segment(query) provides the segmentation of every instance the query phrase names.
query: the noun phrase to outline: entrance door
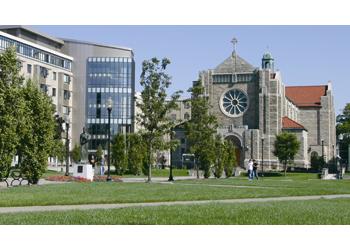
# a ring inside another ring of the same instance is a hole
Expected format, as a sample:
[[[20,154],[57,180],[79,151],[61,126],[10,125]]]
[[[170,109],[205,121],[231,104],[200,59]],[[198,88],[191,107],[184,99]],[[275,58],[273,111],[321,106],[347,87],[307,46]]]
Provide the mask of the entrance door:
[[[231,135],[229,136],[224,139],[229,140],[233,143],[233,144],[235,148],[235,151],[231,153],[234,153],[236,157],[236,166],[239,167],[243,167],[243,160],[244,160],[242,156],[242,150],[241,141],[235,136]]]

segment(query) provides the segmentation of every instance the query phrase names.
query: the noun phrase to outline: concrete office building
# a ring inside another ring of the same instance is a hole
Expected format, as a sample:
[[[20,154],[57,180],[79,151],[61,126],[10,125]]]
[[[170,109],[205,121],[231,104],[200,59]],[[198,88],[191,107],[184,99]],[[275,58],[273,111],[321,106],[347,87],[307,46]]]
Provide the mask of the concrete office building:
[[[0,53],[10,46],[15,46],[17,51],[18,61],[21,68],[21,72],[26,79],[32,78],[47,95],[51,97],[56,109],[58,115],[70,121],[74,118],[74,112],[71,112],[72,108],[72,101],[73,79],[72,66],[73,58],[61,51],[64,44],[62,40],[48,36],[23,26],[0,26]],[[72,137],[71,129],[68,138]]]
[[[66,39],[64,39],[63,51],[75,58],[71,69],[74,73],[76,83],[73,87],[74,98],[73,99],[73,111],[75,115],[73,118],[72,130],[73,134],[73,144],[79,143],[79,136],[85,126],[88,132],[91,136],[89,147],[89,152],[94,152],[99,145],[106,149],[107,138],[108,114],[106,103],[110,96],[113,101],[113,106],[111,114],[111,135],[121,132],[134,132],[134,107],[135,81],[134,77],[135,67],[134,57],[132,49],[114,46],[103,45],[89,42]]]

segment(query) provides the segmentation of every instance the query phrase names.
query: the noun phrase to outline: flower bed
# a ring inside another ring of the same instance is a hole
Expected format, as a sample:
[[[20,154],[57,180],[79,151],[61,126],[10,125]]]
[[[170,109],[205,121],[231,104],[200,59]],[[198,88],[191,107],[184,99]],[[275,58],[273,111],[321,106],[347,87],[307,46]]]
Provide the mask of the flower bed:
[[[77,177],[60,175],[58,176],[49,176],[45,178],[46,180],[50,181],[69,182],[92,182],[89,180],[81,177]],[[107,176],[94,176],[93,182],[106,182],[106,180]],[[122,180],[120,178],[120,177],[115,176],[111,176],[113,182],[122,182]]]

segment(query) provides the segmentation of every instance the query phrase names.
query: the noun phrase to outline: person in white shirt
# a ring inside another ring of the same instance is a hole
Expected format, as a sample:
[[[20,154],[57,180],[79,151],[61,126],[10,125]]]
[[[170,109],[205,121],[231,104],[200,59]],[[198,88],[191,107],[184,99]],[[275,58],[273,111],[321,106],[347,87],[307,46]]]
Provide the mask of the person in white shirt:
[[[248,168],[247,166],[248,172],[248,179],[251,180],[253,179],[253,162],[251,158],[248,163]]]

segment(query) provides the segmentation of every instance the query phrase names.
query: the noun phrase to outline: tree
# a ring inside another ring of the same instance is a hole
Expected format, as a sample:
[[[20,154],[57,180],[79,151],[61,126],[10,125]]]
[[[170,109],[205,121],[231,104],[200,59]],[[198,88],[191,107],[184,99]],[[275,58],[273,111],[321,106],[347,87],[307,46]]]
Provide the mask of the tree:
[[[235,146],[234,145],[231,140],[225,140],[224,145],[226,156],[224,159],[224,169],[226,177],[227,178],[231,177],[233,174],[233,170],[236,164]]]
[[[52,151],[51,155],[57,158],[58,161],[62,163],[65,161],[66,151],[65,143],[61,140],[58,140],[58,139],[54,141],[53,151]]]
[[[127,169],[127,160],[126,147],[125,140],[123,134],[119,133],[118,132],[113,139],[111,149],[111,161],[113,166],[114,164],[116,171],[117,174],[121,175],[125,173]]]
[[[104,152],[102,147],[103,146],[99,145],[96,152],[96,161],[98,165],[100,165],[102,160],[104,156]]]
[[[215,159],[215,154],[213,158],[213,148],[214,142],[213,138],[216,133],[217,129],[217,121],[215,116],[209,113],[210,105],[208,97],[205,94],[204,88],[201,83],[201,81],[197,81],[193,86],[193,87],[188,90],[191,94],[191,98],[190,103],[192,108],[191,113],[192,113],[191,118],[188,122],[185,123],[185,131],[190,147],[190,152],[195,155],[195,159],[197,171],[197,178],[200,178],[198,173],[199,167],[204,170],[204,176],[209,178],[210,174],[210,167]]]
[[[215,140],[215,149],[214,147],[215,153],[216,160],[215,158],[215,160],[214,171],[215,169],[214,174],[216,178],[220,178],[222,176],[224,169],[224,163],[226,162],[227,154],[226,150],[225,149],[225,145],[220,135],[216,135]]]
[[[300,147],[300,143],[297,139],[296,135],[291,133],[286,132],[282,132],[282,133],[276,136],[276,139],[274,145],[274,149],[273,153],[279,160],[283,165],[284,167],[284,174],[286,177],[287,164],[293,161],[295,156],[298,151]]]
[[[171,77],[164,72],[170,63],[169,59],[165,58],[160,61],[156,58],[151,58],[153,59],[143,61],[140,83],[143,89],[141,93],[141,97],[142,101],[137,104],[141,111],[137,118],[140,124],[144,129],[142,134],[147,148],[147,161],[146,161],[148,172],[148,182],[151,182],[151,170],[154,160],[153,154],[159,150],[165,150],[170,148],[178,142],[174,139],[164,140],[165,135],[170,135],[171,131],[175,124],[167,115],[171,111],[178,108],[176,101],[179,99],[181,91],[177,91],[168,99],[167,90],[171,84]]]
[[[347,103],[343,110],[342,114],[338,115],[337,118],[336,132],[337,136],[341,134],[343,134],[350,135],[350,103]],[[349,146],[347,145],[350,145],[350,136],[343,136],[343,140],[339,142],[339,154],[342,160],[343,159],[347,159],[349,162],[348,155],[348,150],[350,150]]]
[[[143,161],[145,157],[146,159],[145,148],[146,148],[145,144],[142,139],[141,135],[137,133],[132,133],[134,134],[128,134],[127,138],[128,146],[128,169],[131,174],[136,175],[140,175],[143,167]]]
[[[313,152],[312,154],[311,152],[311,157],[310,164],[311,162],[311,167],[318,170],[322,170],[321,169],[325,164],[325,162],[324,157],[320,156],[315,152]]]
[[[7,49],[2,53],[0,55],[0,179],[8,174],[12,160],[16,154],[17,146],[19,142],[19,132],[24,129],[25,125],[23,113],[25,106],[23,99],[20,98],[20,93],[24,78],[19,74],[20,68],[18,67],[15,48],[13,47]]]
[[[74,162],[76,163],[80,162],[81,158],[81,149],[80,145],[76,144],[75,145],[72,151],[71,150],[71,155]]]
[[[48,158],[54,150],[55,146],[56,122],[54,117],[55,109],[50,98],[39,89],[38,85],[29,80],[28,80],[23,88],[21,88],[21,96],[25,103],[25,110],[24,115],[26,124],[20,132],[20,141],[17,150],[18,153],[21,157],[21,161],[20,165],[22,173],[31,184],[36,184],[41,176],[46,171]]]
[[[62,139],[62,133],[64,132],[63,125],[64,121],[63,118],[57,115],[55,115],[55,130],[53,148],[51,154],[51,156],[56,157],[57,160],[61,163],[63,163],[65,160],[66,152],[66,148],[65,144]]]

